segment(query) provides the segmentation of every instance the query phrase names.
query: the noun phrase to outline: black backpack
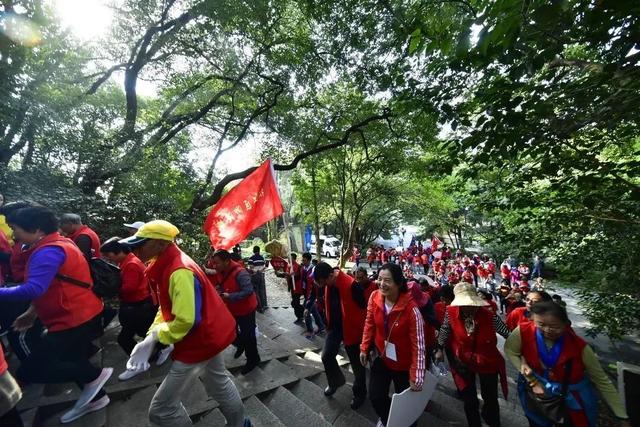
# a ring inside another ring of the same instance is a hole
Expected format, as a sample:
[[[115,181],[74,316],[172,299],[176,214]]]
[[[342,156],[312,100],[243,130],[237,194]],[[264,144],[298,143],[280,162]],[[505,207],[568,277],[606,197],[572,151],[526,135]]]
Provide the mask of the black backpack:
[[[118,296],[122,285],[121,274],[120,268],[100,258],[93,258],[89,261],[89,265],[93,283],[92,291],[101,298],[110,298]],[[87,283],[62,274],[56,274],[56,278],[78,286],[89,289],[91,285]]]

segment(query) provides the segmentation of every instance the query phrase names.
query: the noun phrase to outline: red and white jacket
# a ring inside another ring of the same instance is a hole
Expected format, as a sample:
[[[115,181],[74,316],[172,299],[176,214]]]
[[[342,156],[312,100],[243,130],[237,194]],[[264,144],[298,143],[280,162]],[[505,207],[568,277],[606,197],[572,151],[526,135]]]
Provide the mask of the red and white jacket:
[[[390,369],[396,371],[408,371],[411,381],[421,386],[424,381],[426,362],[426,353],[424,321],[417,306],[409,293],[401,293],[390,313],[386,314],[384,297],[378,290],[373,292],[369,300],[362,342],[360,346],[360,352],[367,353],[374,344],[385,364]],[[385,355],[385,343],[386,339],[395,346],[396,359],[395,361]],[[387,323],[389,331],[385,331],[385,323]]]

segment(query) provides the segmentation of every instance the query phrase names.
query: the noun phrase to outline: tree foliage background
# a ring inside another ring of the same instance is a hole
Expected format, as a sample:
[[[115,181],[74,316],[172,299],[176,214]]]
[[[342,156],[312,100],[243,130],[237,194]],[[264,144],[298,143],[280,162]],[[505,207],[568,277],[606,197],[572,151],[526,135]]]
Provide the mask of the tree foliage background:
[[[121,0],[114,2],[114,26],[106,38],[83,44],[59,23],[51,2],[40,0],[7,0],[0,3],[0,187],[8,200],[33,199],[62,211],[73,210],[82,214],[105,236],[118,234],[123,220],[162,217],[181,224],[195,251],[207,248],[198,230],[208,207],[215,203],[228,185],[249,171],[228,174],[218,162],[223,154],[236,153],[240,144],[254,145],[261,158],[273,157],[279,170],[297,170],[292,181],[300,217],[313,224],[335,223],[345,242],[342,255],[347,258],[352,243],[366,244],[375,235],[409,222],[422,225],[425,237],[436,231],[462,246],[478,243],[497,258],[512,253],[525,260],[542,253],[561,279],[578,287],[595,330],[616,337],[640,327],[640,251],[636,250],[640,235],[640,142],[638,135],[640,92],[640,3],[631,1],[599,0],[465,0],[301,1]],[[142,97],[139,82],[151,82],[156,94]],[[207,165],[193,160],[206,152]]]

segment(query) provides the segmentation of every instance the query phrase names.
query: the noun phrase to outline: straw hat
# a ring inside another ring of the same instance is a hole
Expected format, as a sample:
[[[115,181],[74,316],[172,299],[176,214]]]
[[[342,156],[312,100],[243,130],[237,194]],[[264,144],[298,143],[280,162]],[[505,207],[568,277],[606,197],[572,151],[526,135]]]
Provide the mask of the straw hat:
[[[464,282],[457,284],[454,288],[454,293],[455,297],[453,301],[450,305],[453,306],[475,306],[482,307],[487,305],[487,302],[480,297],[477,293],[476,287],[472,284]]]

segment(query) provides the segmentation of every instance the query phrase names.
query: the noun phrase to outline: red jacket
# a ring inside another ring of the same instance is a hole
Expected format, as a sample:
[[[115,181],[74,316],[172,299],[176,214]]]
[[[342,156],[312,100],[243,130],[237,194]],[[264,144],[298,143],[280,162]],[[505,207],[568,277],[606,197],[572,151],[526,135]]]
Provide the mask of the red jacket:
[[[549,380],[556,382],[562,383],[565,375],[565,367],[568,361],[572,360],[571,370],[569,372],[569,384],[576,384],[583,380],[585,373],[585,367],[582,358],[582,354],[584,349],[587,344],[583,339],[576,335],[571,327],[567,327],[564,334],[564,344],[558,360],[555,365],[549,372]],[[535,372],[541,376],[545,373],[538,353],[536,335],[536,325],[532,322],[526,322],[520,325],[521,345],[521,353],[527,363]],[[588,427],[589,423],[586,415],[584,411],[576,411],[570,410],[571,425],[577,427]],[[579,402],[581,400],[578,394],[574,392],[574,395]]]
[[[474,334],[468,335],[460,311],[460,307],[449,305],[447,309],[449,323],[451,328],[448,345],[454,357],[466,365],[468,369],[475,373],[488,374],[500,373],[503,392],[506,398],[508,391],[506,380],[506,370],[505,361],[498,349],[496,333],[493,323],[494,314],[488,307],[481,307],[476,313],[474,318],[475,324]],[[452,374],[458,390],[464,390],[468,385],[468,378],[458,374],[452,365]],[[479,366],[470,366],[468,360],[480,361]]]
[[[90,228],[86,225],[82,225],[77,231],[68,236],[72,240],[75,242],[79,236],[84,235],[88,236],[91,242],[92,256],[97,258],[101,258],[100,247],[100,240],[97,234]]]
[[[366,309],[361,308],[353,299],[351,289],[355,282],[354,278],[339,270],[334,286],[338,289],[340,297],[342,318],[343,334],[343,341],[345,345],[351,345],[361,343],[366,313]],[[325,308],[327,320],[327,329],[331,331],[331,294],[328,285],[325,288]]]
[[[185,268],[191,271],[201,284],[196,293],[196,298],[200,297],[200,301],[195,300],[196,308],[200,306],[200,312],[195,314],[197,321],[186,336],[180,341],[174,344],[173,359],[188,364],[198,363],[210,359],[225,349],[236,338],[236,324],[235,320],[209,281],[206,275],[196,263],[176,246],[173,242],[161,253],[153,264],[145,271],[153,291],[157,293],[160,308],[164,321],[172,321],[175,317],[172,312],[172,304],[169,292],[169,283],[172,273],[179,269]]]
[[[142,301],[151,297],[151,293],[148,281],[145,275],[145,264],[131,252],[119,264],[121,271],[122,283],[120,291],[120,301],[126,303],[136,303]]]
[[[367,310],[366,321],[360,351],[366,353],[370,350],[373,344],[389,369],[396,371],[409,371],[410,380],[419,385],[423,384],[426,364],[426,352],[424,322],[419,310],[409,293],[402,293],[390,313],[385,314],[384,296],[379,291],[375,291],[370,298]],[[387,340],[395,346],[396,362],[390,358],[385,353],[385,344]],[[385,317],[387,316],[388,332],[385,327]]]
[[[31,302],[38,316],[51,333],[74,328],[94,318],[103,311],[103,303],[93,292],[90,288],[86,288],[54,278],[44,294]],[[55,246],[61,248],[65,254],[65,260],[57,274],[65,275],[89,284],[93,284],[88,264],[84,256],[71,240],[65,238],[56,232],[46,236],[33,246],[32,255],[43,248],[49,246]],[[27,266],[27,280],[33,257],[31,257]]]
[[[218,272],[212,277],[212,282],[216,288],[221,289],[223,293],[235,293],[241,291],[237,281],[237,276],[244,268],[238,263],[232,262],[230,271],[225,274]],[[256,310],[258,304],[255,292],[252,292],[248,297],[235,301],[226,300],[224,301],[227,307],[233,316],[244,316],[249,314]]]
[[[512,331],[518,326],[525,322],[531,322],[530,318],[526,316],[527,312],[527,307],[518,307],[509,313],[507,317],[505,322],[510,331]]]

